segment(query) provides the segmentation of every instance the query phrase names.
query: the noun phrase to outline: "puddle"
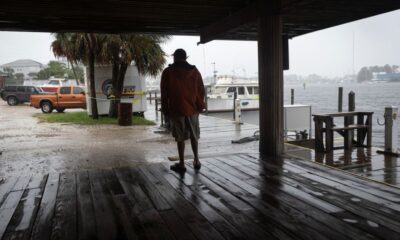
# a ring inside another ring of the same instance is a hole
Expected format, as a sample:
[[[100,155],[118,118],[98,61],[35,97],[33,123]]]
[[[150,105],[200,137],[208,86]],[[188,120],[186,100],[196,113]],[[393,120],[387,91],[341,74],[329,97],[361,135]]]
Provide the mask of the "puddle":
[[[348,223],[352,223],[353,224],[358,223],[358,220],[352,219],[344,219],[342,220]]]

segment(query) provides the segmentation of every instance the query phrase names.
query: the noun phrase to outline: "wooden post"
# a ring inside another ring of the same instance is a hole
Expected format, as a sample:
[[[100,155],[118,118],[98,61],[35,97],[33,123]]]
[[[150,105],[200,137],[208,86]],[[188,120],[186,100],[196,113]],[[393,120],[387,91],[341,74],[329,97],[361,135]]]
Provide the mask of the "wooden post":
[[[206,115],[208,115],[208,87],[205,87],[205,99],[206,111]]]
[[[346,135],[345,138],[345,145],[347,149],[351,149],[353,143],[354,135],[354,131],[352,130],[348,130]],[[351,91],[348,96],[348,111],[350,112],[354,112],[355,110],[355,93],[352,91]],[[345,122],[347,125],[353,125],[354,123],[354,116],[350,116],[345,118]]]
[[[291,105],[294,105],[294,89],[291,89]]]
[[[343,102],[343,87],[339,87],[338,96],[338,112],[342,112]]]
[[[235,121],[235,114],[236,106],[235,102],[237,98],[237,93],[235,90],[233,100],[233,118]]]
[[[152,104],[152,91],[149,91],[150,97],[149,95],[150,104]]]
[[[258,42],[259,80],[259,84],[260,92],[259,96],[260,108],[260,135],[259,150],[262,155],[271,156],[279,156],[283,154],[283,77],[282,34],[282,19],[279,12],[281,0],[273,0],[267,1],[259,0]]]
[[[355,110],[355,93],[352,91],[351,91],[348,96],[349,101],[348,104],[349,104],[348,107],[348,111],[350,112],[354,112]]]

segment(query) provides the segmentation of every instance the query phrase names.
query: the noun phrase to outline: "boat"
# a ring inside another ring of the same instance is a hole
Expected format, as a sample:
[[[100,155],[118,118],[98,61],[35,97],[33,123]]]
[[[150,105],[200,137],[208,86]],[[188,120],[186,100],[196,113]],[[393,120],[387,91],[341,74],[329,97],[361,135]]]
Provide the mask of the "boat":
[[[241,101],[241,111],[252,111],[259,110],[259,91],[258,80],[252,79],[243,78],[227,75],[223,76],[218,77],[215,85],[207,86],[207,102],[208,112],[226,112],[233,111],[235,92],[238,99],[242,100]]]
[[[46,92],[57,92],[57,89],[62,86],[79,86],[79,82],[75,79],[59,78],[55,78],[51,77],[47,83],[41,86],[42,90]]]

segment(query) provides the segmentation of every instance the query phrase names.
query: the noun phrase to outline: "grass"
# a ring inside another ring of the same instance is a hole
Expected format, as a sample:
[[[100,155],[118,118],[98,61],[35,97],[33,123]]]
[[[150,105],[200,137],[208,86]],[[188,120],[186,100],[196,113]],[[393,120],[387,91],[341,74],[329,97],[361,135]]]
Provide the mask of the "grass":
[[[87,112],[74,112],[70,113],[62,113],[40,114],[33,115],[38,118],[41,122],[56,123],[66,123],[84,125],[97,125],[106,124],[117,125],[118,123],[117,119],[104,116],[100,116],[98,120],[93,119],[89,116],[88,116]],[[133,116],[133,125],[157,125],[154,122],[141,117]]]

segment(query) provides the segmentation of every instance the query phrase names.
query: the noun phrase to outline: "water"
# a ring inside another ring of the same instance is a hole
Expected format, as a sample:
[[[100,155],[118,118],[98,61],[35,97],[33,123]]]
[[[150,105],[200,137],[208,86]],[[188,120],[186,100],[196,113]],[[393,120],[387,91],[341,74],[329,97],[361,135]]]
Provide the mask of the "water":
[[[370,111],[374,112],[373,119],[373,145],[378,146],[384,146],[384,126],[378,126],[377,121],[378,117],[381,123],[383,123],[384,108],[388,106],[395,106],[400,107],[400,83],[367,83],[365,84],[347,84],[343,85],[331,84],[307,85],[305,89],[303,88],[302,84],[294,85],[286,85],[284,89],[284,104],[290,104],[290,89],[295,89],[295,103],[298,104],[312,105],[312,113],[328,113],[337,112],[338,108],[338,87],[343,87],[343,111],[347,111],[348,107],[348,93],[351,91],[355,92],[356,96],[356,111]],[[259,111],[253,111],[251,112],[242,112],[242,121],[248,123],[259,125]],[[228,119],[232,119],[233,113],[217,113],[209,115]]]

